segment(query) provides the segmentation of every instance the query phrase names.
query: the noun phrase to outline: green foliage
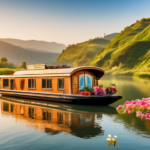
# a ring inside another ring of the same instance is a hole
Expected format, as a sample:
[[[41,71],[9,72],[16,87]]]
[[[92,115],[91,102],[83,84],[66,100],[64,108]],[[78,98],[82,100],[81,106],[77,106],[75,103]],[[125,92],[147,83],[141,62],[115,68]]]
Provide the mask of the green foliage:
[[[5,68],[0,68],[0,75],[6,75],[6,73],[13,72],[17,71],[19,69],[15,69]]]
[[[110,40],[109,39],[101,38],[98,37],[94,39],[91,39],[88,41],[81,43],[69,45],[68,46],[65,50],[64,49],[57,59],[56,62],[65,62],[72,63],[74,67],[81,66],[88,66],[91,59],[99,50],[107,44],[108,44]]]
[[[1,60],[2,63],[6,63],[8,61],[6,57],[2,57]]]
[[[22,63],[22,67],[26,69],[26,61],[23,61]]]
[[[0,68],[16,68],[16,65],[12,63],[6,63],[8,62],[3,63],[5,62],[0,62]]]
[[[146,72],[146,71],[150,72],[149,65],[150,67],[150,18],[146,19],[144,18],[129,26],[127,27],[121,32],[117,35],[104,47],[91,59],[90,64],[91,65],[97,66],[102,68],[106,70],[106,74],[113,75],[133,75],[137,72]],[[145,75],[138,75],[141,76],[147,76]]]
[[[86,91],[93,92],[94,91],[93,88],[92,88],[89,86],[85,86],[79,91]]]

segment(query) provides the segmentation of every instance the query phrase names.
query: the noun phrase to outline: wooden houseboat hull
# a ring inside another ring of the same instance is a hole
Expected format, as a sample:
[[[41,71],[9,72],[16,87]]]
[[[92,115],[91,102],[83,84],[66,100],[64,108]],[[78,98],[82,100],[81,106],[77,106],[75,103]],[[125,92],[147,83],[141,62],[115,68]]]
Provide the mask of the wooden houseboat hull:
[[[55,102],[68,103],[78,104],[91,105],[108,105],[115,102],[116,101],[122,98],[122,96],[120,95],[110,95],[100,96],[94,95],[86,96],[74,94],[63,94],[55,93],[37,92],[24,91],[12,90],[0,90],[0,94],[2,94],[4,96],[9,96],[18,97],[34,99],[39,100],[46,100]]]

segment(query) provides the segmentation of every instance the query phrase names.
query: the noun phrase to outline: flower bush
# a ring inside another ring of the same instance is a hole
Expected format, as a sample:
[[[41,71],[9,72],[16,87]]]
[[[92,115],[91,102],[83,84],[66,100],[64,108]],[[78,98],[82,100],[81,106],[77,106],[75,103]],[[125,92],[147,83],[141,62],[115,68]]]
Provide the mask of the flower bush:
[[[93,88],[94,92],[93,90],[94,95],[100,95],[101,96],[106,95],[106,92],[104,88],[95,86]]]
[[[115,86],[114,85],[110,85],[110,86],[106,88],[106,93],[109,94],[113,94],[117,92],[117,90]]]
[[[91,95],[92,91],[93,93],[93,88],[92,88],[89,86],[84,86],[80,91],[80,95]]]
[[[98,86],[94,86],[92,89],[90,86],[85,86],[81,89],[80,90],[80,95],[98,95],[102,96],[108,94],[113,94],[117,92],[115,85],[113,84],[114,85],[110,85],[110,86],[105,89],[107,90],[104,89],[102,85]]]
[[[136,99],[135,101],[131,100],[133,101],[127,101],[124,103],[126,104],[120,105],[115,109],[119,112],[117,113],[123,114],[127,114],[136,113],[136,117],[138,117],[142,118],[146,120],[150,120],[150,97],[148,98],[143,98],[142,100]]]
[[[91,93],[87,91],[84,92],[83,90],[81,93],[80,91],[80,95],[91,95]]]

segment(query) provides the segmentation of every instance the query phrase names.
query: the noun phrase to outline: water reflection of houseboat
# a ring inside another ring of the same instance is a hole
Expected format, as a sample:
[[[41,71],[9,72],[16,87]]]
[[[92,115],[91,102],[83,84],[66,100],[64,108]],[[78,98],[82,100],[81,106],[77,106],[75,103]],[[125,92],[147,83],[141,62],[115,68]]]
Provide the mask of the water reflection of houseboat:
[[[49,108],[26,104],[23,104],[6,100],[1,100],[1,114],[3,115],[7,115],[12,116],[15,118],[17,122],[21,122],[26,123],[28,127],[33,127],[37,130],[39,130],[45,132],[49,134],[57,134],[61,132],[65,132],[82,138],[87,138],[94,137],[98,135],[102,135],[105,133],[104,132],[99,125],[95,123],[95,114],[85,113],[86,114],[81,114],[64,111]],[[102,116],[100,113],[98,117]]]
[[[88,86],[93,87],[93,86],[98,84],[98,80],[103,76],[104,72],[103,70],[97,67],[82,67],[70,68],[66,66],[66,67],[62,65],[61,67],[57,66],[52,68],[51,66],[47,66],[44,64],[38,64],[34,65],[29,65],[25,71],[17,71],[12,75],[1,76],[1,88],[0,92],[2,95],[31,98],[46,100],[64,102],[72,103],[89,104],[94,104],[107,105],[112,103],[116,101],[121,98],[123,97],[119,95],[106,95],[102,96],[94,95],[87,96],[79,95],[79,90],[84,86]]]

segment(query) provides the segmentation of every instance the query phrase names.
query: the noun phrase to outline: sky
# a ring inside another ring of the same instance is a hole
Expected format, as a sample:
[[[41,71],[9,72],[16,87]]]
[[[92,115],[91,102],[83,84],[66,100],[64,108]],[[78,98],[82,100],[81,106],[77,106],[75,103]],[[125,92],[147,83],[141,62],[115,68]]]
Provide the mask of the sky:
[[[96,37],[103,37],[104,33],[109,34],[122,31],[126,27],[143,18],[150,18],[150,0],[0,0],[0,38],[10,38],[26,40],[38,40],[52,42],[62,43],[66,45],[80,43]]]

